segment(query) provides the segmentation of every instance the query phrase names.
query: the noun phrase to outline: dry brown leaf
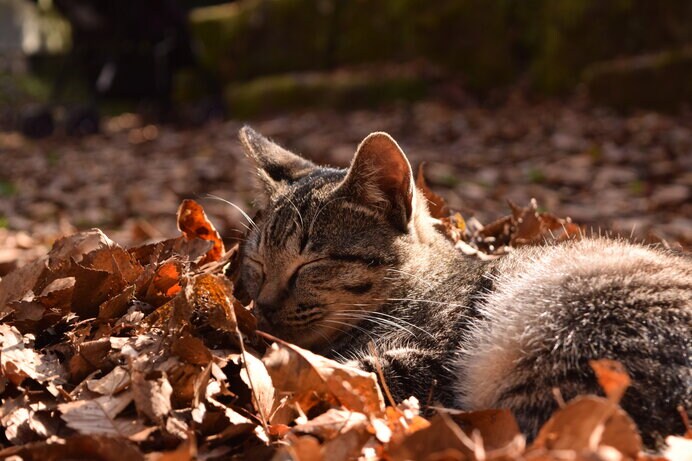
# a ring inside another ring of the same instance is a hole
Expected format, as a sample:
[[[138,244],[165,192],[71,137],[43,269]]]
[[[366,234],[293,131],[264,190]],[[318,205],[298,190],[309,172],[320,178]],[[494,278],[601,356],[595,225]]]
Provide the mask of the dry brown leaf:
[[[591,360],[589,363],[595,373],[600,386],[604,391],[607,397],[612,401],[618,403],[631,383],[630,378],[625,368],[620,362],[607,359],[602,359],[598,360]]]
[[[202,340],[196,337],[192,336],[188,332],[184,332],[172,339],[171,352],[180,358],[182,361],[192,365],[196,365],[207,366],[212,359],[211,353]]]
[[[127,438],[140,432],[146,428],[142,423],[135,418],[118,418],[118,416],[133,400],[133,392],[127,391],[115,396],[104,396],[89,400],[81,400],[57,405],[62,417],[69,427],[82,434],[89,435],[100,435]]]
[[[172,259],[165,262],[159,266],[154,275],[150,287],[156,291],[151,294],[170,298],[177,294],[182,289],[180,282],[182,272],[181,263],[173,259]]]
[[[219,260],[225,251],[224,246],[219,234],[207,217],[202,207],[196,202],[192,200],[186,199],[181,204],[178,210],[177,215],[178,228],[188,240],[199,239],[210,241],[213,243],[213,247],[207,252],[205,257],[200,261],[200,265]]]
[[[26,394],[14,399],[6,399],[0,409],[0,423],[5,429],[4,433],[6,438],[14,444],[19,445],[41,439],[44,439],[56,435],[60,427],[59,422],[52,413],[53,405],[50,400],[44,400],[36,401],[34,396],[33,402]]]
[[[42,383],[54,382],[59,383],[64,383],[66,374],[64,369],[57,358],[38,353],[33,349],[26,347],[24,338],[17,329],[6,324],[0,324],[0,367],[3,375],[16,385],[21,384],[27,377]]]
[[[87,387],[90,391],[107,396],[111,396],[116,394],[127,388],[130,384],[130,374],[128,370],[121,366],[117,366],[107,374],[101,378],[97,379],[91,379],[85,381]]]
[[[85,231],[79,232],[56,240],[52,248],[49,253],[48,267],[53,272],[58,272],[67,268],[73,264],[79,264],[84,260],[85,256],[95,251],[116,248],[117,244],[111,240],[99,229],[93,229]]]
[[[273,460],[311,461],[321,461],[331,459],[323,457],[321,446],[319,441],[315,438],[309,435],[302,436],[298,437],[289,435],[287,438],[289,442],[289,445],[280,449],[274,457]]]
[[[396,408],[392,407],[387,407],[385,413],[385,420],[389,429],[391,440],[396,442],[401,440],[405,437],[419,430],[424,429],[430,426],[429,421],[419,415],[419,403],[415,397],[411,397],[398,404]],[[378,436],[378,439],[382,440],[382,438]]]
[[[33,296],[33,291],[41,278],[42,278],[47,270],[47,256],[17,269],[0,279],[0,320],[11,311],[8,304],[13,301],[17,301],[21,299],[30,292]]]
[[[299,424],[291,429],[296,433],[313,435],[322,440],[330,440],[351,431],[364,433],[368,431],[369,419],[365,414],[341,409],[331,408],[324,413],[302,424]]]
[[[40,295],[36,296],[31,291],[20,300],[7,303],[12,308],[14,325],[25,333],[29,332],[36,333],[56,324],[61,318],[70,312],[76,279],[72,277],[56,278],[44,288]]]
[[[277,391],[293,393],[296,399],[306,411],[314,402],[315,395],[338,402],[347,409],[368,414],[381,415],[384,410],[384,400],[375,375],[335,362],[293,345],[284,342],[273,344],[262,359]]]
[[[590,395],[577,397],[568,403],[565,407],[558,409],[540,430],[530,449],[567,450],[586,451],[595,452],[600,445],[607,445],[615,448],[627,457],[636,458],[642,446],[641,439],[634,424],[627,414],[616,404],[604,398]]]
[[[482,439],[484,448],[487,450],[502,449],[515,442],[521,434],[519,427],[511,411],[503,409],[501,410],[491,409],[481,411],[454,413],[450,415],[454,421],[458,424],[467,435],[471,436],[473,431],[478,431]]]
[[[197,444],[193,432],[191,432],[189,437],[181,442],[175,450],[159,453],[152,453],[146,457],[147,461],[192,461],[197,459]]]
[[[132,370],[132,393],[138,413],[145,415],[151,421],[160,425],[172,409],[171,402],[171,397],[173,389],[165,373],[159,372],[153,372],[146,376],[144,373],[138,370]]]
[[[387,451],[387,458],[393,460],[444,459],[462,459],[473,456],[475,447],[473,442],[446,414],[439,414],[430,419],[430,426],[412,434],[401,441],[390,444]],[[453,453],[456,457],[457,452],[461,457],[448,458]],[[433,454],[438,458],[430,458]]]
[[[252,354],[246,352],[240,358],[243,362],[243,367],[240,372],[240,377],[247,386],[252,389],[253,403],[254,407],[258,410],[260,415],[270,415],[275,407],[275,389],[271,378],[263,362]]]
[[[111,319],[120,317],[125,314],[130,305],[135,295],[136,285],[131,285],[125,288],[121,293],[111,298],[100,305],[99,308],[98,319]]]
[[[221,333],[230,333],[231,337],[235,337],[237,325],[231,299],[231,283],[222,276],[211,274],[200,274],[189,281],[184,291],[188,306],[191,310],[187,318],[194,314],[193,325],[202,335],[205,330],[210,328]]]
[[[423,170],[424,170],[425,163],[421,163],[418,169],[416,181],[417,188],[422,192],[425,199],[426,199],[429,211],[432,217],[437,219],[448,218],[450,214],[450,211],[444,198],[430,189],[426,183]]]
[[[27,444],[20,447],[11,447],[0,451],[0,460],[12,455],[19,456],[25,460],[57,461],[72,460],[129,461],[144,461],[144,455],[134,444],[124,439],[90,435],[78,435],[63,439],[51,439],[47,441]]]
[[[322,444],[322,455],[326,461],[346,461],[358,459],[364,445],[372,436],[366,431],[353,430],[351,431],[343,432],[338,436]]]

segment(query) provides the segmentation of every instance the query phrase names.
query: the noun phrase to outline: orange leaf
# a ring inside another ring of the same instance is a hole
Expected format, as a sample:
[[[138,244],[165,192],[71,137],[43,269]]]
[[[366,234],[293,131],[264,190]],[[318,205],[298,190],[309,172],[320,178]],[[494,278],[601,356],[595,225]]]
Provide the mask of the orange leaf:
[[[589,362],[596,375],[599,384],[604,391],[607,397],[612,401],[619,402],[624,393],[631,383],[629,376],[623,365],[619,362],[607,359],[593,360]]]
[[[175,261],[168,261],[161,265],[156,272],[153,279],[153,285],[158,291],[160,293],[168,297],[171,297],[178,293],[181,289],[179,282],[181,274],[180,269]]]
[[[419,166],[416,181],[416,186],[422,191],[427,203],[431,216],[438,219],[447,217],[451,214],[444,198],[431,190],[426,183],[423,172],[424,162]]]
[[[204,258],[200,261],[200,265],[219,260],[225,251],[223,243],[218,232],[207,217],[201,205],[193,200],[185,199],[181,204],[178,210],[177,215],[178,228],[188,240],[197,238],[213,242],[213,247],[209,250]]]

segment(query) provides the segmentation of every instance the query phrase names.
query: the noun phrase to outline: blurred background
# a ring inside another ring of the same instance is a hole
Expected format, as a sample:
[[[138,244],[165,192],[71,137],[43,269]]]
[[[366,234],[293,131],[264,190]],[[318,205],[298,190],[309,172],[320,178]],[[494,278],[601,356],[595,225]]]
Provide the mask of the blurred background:
[[[241,216],[221,198],[250,211],[253,193],[251,168],[243,158],[235,133],[245,122],[293,150],[319,162],[347,166],[359,141],[371,131],[386,130],[398,139],[414,164],[425,161],[429,184],[466,217],[475,216],[484,224],[508,213],[506,199],[524,206],[534,196],[540,207],[584,225],[686,248],[692,243],[692,7],[690,0],[241,0],[0,0],[0,276],[43,250],[58,236],[78,229],[99,227],[122,245],[175,235],[175,211],[183,197],[200,200],[223,235],[230,240],[241,236]]]

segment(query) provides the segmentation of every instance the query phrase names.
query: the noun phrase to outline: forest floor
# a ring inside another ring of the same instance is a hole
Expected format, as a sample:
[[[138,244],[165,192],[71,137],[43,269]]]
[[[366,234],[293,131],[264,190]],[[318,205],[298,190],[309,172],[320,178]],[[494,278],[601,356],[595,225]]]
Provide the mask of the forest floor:
[[[483,224],[508,213],[507,199],[523,206],[536,197],[539,207],[584,226],[689,249],[692,240],[692,115],[670,116],[645,111],[624,116],[577,101],[528,102],[518,96],[492,108],[467,101],[453,105],[434,100],[392,106],[383,109],[342,112],[327,110],[307,111],[249,121],[257,131],[319,163],[346,167],[361,139],[372,131],[387,131],[397,139],[414,165],[425,160],[428,183],[465,217],[476,216]],[[252,214],[253,174],[237,139],[237,132],[244,122],[233,120],[193,129],[146,125],[136,115],[126,114],[105,120],[102,134],[81,139],[57,136],[41,141],[28,140],[15,133],[0,133],[0,276],[25,261],[45,252],[55,238],[75,230],[97,227],[123,246],[177,235],[175,213],[182,198],[193,198],[201,202],[225,239],[233,239],[242,231],[240,213],[216,197],[231,201]]]
[[[502,461],[563,461],[570,458],[603,461],[657,461],[665,458],[644,453],[640,434],[617,404],[631,382],[621,364],[606,359],[590,362],[606,398],[583,394],[560,407],[532,441],[526,441],[508,410],[488,409],[474,412],[442,411],[428,419],[419,415],[420,403],[413,399],[395,402],[377,376],[329,360],[260,332],[251,309],[236,299],[237,247],[224,247],[214,227],[229,241],[240,238],[244,224],[240,213],[224,199],[251,212],[254,174],[237,141],[238,120],[187,130],[145,124],[132,114],[106,120],[103,134],[77,140],[59,137],[33,142],[11,133],[0,137],[0,459],[208,460],[235,459],[345,460],[350,459]],[[509,214],[508,200],[523,206],[536,197],[540,208],[583,225],[687,249],[692,242],[692,119],[643,113],[625,117],[577,103],[528,103],[516,98],[494,109],[468,103],[455,107],[435,101],[354,112],[312,111],[251,121],[258,131],[320,163],[347,166],[359,141],[373,130],[390,131],[415,164],[426,160],[428,183],[470,222],[472,215],[484,224]],[[692,431],[686,422],[687,438],[668,437],[665,460],[688,460]],[[525,207],[521,222],[522,238],[532,238],[545,217]],[[56,240],[58,236],[93,227],[100,227]]]

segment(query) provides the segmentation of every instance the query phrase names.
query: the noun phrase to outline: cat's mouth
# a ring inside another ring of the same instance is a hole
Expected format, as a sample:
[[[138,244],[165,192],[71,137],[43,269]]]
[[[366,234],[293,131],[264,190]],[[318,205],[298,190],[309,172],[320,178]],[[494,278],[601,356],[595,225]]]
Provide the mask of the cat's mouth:
[[[264,315],[260,312],[257,316],[258,322],[258,329],[266,332],[286,341],[290,342],[299,346],[308,348],[315,344],[324,342],[327,337],[332,335],[321,331],[322,329],[319,324],[322,317],[317,317],[309,319],[298,317],[291,317],[280,319],[274,319]]]

